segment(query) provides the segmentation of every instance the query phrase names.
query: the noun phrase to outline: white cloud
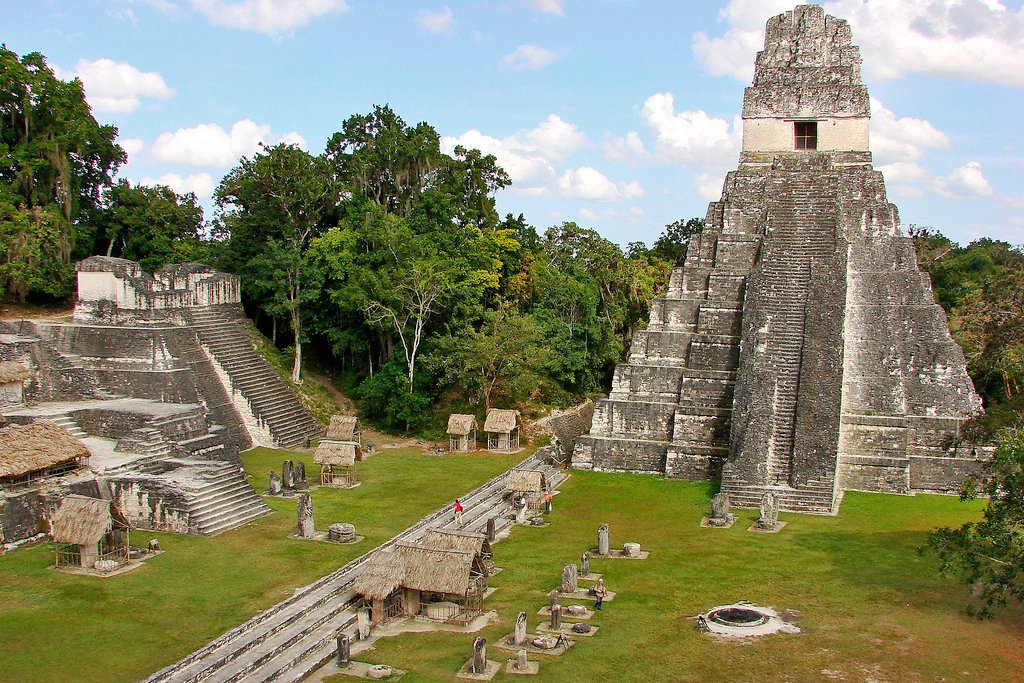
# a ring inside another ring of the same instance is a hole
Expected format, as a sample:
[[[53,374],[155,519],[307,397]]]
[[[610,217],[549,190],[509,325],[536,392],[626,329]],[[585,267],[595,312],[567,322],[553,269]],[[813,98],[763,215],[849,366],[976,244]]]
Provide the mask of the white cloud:
[[[907,117],[898,118],[877,99],[871,98],[872,115],[870,125],[871,149],[876,163],[883,165],[899,162],[914,162],[930,149],[949,148],[951,144],[947,136],[926,120]]]
[[[563,4],[562,0],[523,0],[529,5],[543,13],[559,15],[563,15]]]
[[[140,153],[144,147],[144,143],[141,139],[135,138],[122,138],[117,141],[120,146],[125,150],[129,158],[129,164],[131,161],[132,157]]]
[[[941,195],[952,198],[989,197],[995,193],[984,176],[980,162],[976,161],[970,161],[953,170],[949,175],[935,178],[935,190]]]
[[[440,10],[435,12],[425,9],[420,11],[417,17],[417,23],[420,28],[428,32],[436,34],[449,34],[453,32],[454,28],[454,17],[450,8],[446,5]]]
[[[649,97],[642,108],[641,115],[654,136],[654,150],[663,161],[697,166],[710,165],[717,167],[728,164],[734,160],[739,148],[740,128],[735,121],[731,133],[728,122],[723,119],[711,117],[703,110],[686,110],[675,112],[673,95],[669,93],[659,93]]]
[[[918,198],[924,195],[923,185],[931,182],[931,174],[914,161],[899,161],[876,166],[876,170],[882,172],[886,182],[887,190],[895,194],[911,198]]]
[[[232,166],[240,157],[257,153],[260,142],[270,145],[281,143],[305,146],[305,140],[295,131],[281,135],[270,135],[270,125],[256,123],[246,118],[235,123],[229,132],[216,124],[204,124],[161,134],[152,145],[149,157],[158,162],[205,167],[226,168]]]
[[[573,124],[565,121],[554,113],[533,129],[518,132],[503,139],[488,136],[477,130],[470,130],[457,137],[443,136],[441,144],[444,151],[450,154],[456,145],[494,155],[498,163],[509,175],[513,183],[512,190],[532,194],[538,194],[546,191],[555,178],[554,164],[564,161],[575,151],[588,144],[586,136]]]
[[[171,187],[178,194],[194,193],[199,200],[211,198],[215,187],[215,182],[209,173],[202,172],[185,176],[175,173],[167,173],[155,179],[146,177],[141,180],[139,184],[151,186],[160,185]]]
[[[84,86],[88,103],[95,111],[107,113],[131,113],[141,105],[143,98],[168,99],[176,93],[168,86],[158,72],[144,72],[127,63],[104,58],[91,61],[80,59],[71,71],[65,71],[55,66],[54,71],[58,77],[65,80],[80,78]]]
[[[637,131],[629,131],[624,137],[608,136],[602,144],[602,155],[607,160],[617,162],[638,162],[647,158],[647,151]]]
[[[536,45],[524,44],[517,47],[514,51],[503,58],[505,65],[514,70],[538,70],[556,61],[560,58],[559,54]]]
[[[317,18],[333,13],[342,13],[349,9],[346,0],[191,0],[192,7],[214,24],[236,29],[254,31],[275,37],[287,35]]]
[[[1014,11],[993,0],[835,0],[823,3],[827,13],[850,21],[856,43],[863,49],[865,75],[880,80],[898,78],[914,73],[1024,86],[1024,9]],[[732,76],[744,82],[750,82],[755,54],[763,46],[764,24],[769,16],[803,3],[799,0],[732,0],[719,14],[726,27],[724,34],[716,38],[698,32],[693,39],[693,50],[711,74]]]
[[[704,172],[698,174],[695,179],[695,189],[698,195],[701,199],[709,202],[717,200],[721,198],[724,184],[724,178],[723,174]]]
[[[644,190],[638,181],[621,182],[617,183],[610,180],[599,171],[589,166],[583,166],[578,168],[565,171],[557,182],[557,189],[560,195],[564,197],[606,202],[631,200],[640,198],[644,196]]]

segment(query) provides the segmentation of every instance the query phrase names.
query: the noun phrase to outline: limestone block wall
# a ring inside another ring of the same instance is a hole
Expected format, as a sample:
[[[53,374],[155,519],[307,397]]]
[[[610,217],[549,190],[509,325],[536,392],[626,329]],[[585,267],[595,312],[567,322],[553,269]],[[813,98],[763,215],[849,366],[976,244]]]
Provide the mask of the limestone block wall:
[[[166,532],[186,534],[194,532],[190,525],[190,517],[187,511],[187,501],[182,493],[170,487],[162,487],[150,480],[142,480],[113,478],[109,483],[116,503],[135,528]]]
[[[866,117],[843,118],[821,117],[815,119],[817,123],[817,139],[816,150],[821,151],[869,151],[869,131],[870,119]],[[795,140],[794,119],[764,119],[752,118],[743,120],[742,150],[746,152],[786,152],[794,150]]]

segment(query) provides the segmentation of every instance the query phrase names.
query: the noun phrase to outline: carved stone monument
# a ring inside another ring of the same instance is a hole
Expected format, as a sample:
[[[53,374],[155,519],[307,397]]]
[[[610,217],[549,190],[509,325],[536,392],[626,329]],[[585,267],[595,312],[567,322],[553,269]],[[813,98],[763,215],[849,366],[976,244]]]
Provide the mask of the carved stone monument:
[[[486,531],[486,536],[489,543],[494,543],[496,539],[496,517],[489,517],[487,520]]]
[[[556,606],[551,609],[550,616],[550,627],[552,630],[556,630],[560,629],[562,621],[562,610],[561,606]]]
[[[313,505],[309,494],[303,494],[299,499],[297,503],[297,535],[301,538],[315,538],[313,511]]]
[[[560,591],[568,594],[575,593],[578,589],[578,581],[577,566],[574,564],[569,564],[564,566],[563,570]]]
[[[284,460],[282,467],[282,485],[284,490],[291,491],[294,489],[294,466],[291,460]]]
[[[758,529],[769,531],[774,531],[779,525],[778,519],[779,507],[777,495],[772,492],[765,492],[761,498],[760,509],[760,516],[756,524]]]
[[[282,492],[282,481],[275,471],[271,470],[269,478],[269,495],[280,495]]]
[[[357,614],[357,629],[360,641],[369,638],[371,627],[371,609],[368,607],[358,609]]]
[[[355,526],[349,523],[334,523],[329,526],[328,533],[328,540],[341,543],[351,543],[357,541],[357,536]]]
[[[310,488],[306,479],[305,467],[304,462],[300,461],[295,464],[293,471],[293,488],[297,491],[305,491]]]
[[[549,594],[549,607],[552,608],[559,604],[559,597],[560,593],[558,589],[552,590]]]
[[[520,612],[516,620],[513,637],[513,641],[516,646],[523,646],[527,641],[527,616],[525,612]]]
[[[529,669],[528,663],[527,652],[525,649],[522,649],[517,652],[516,669],[520,671],[525,671]]]
[[[609,526],[606,522],[605,524],[601,524],[598,530],[598,555],[602,556],[606,556],[610,555],[610,530]]]
[[[585,552],[581,555],[580,572],[580,576],[586,577],[590,575],[590,558],[589,553]]]
[[[347,668],[351,662],[351,639],[349,635],[342,633],[336,637],[337,649],[337,664],[339,668]]]
[[[480,675],[485,673],[487,669],[487,662],[486,639],[482,637],[476,637],[473,643],[471,673]]]
[[[729,497],[727,493],[720,492],[713,496],[711,513],[707,522],[709,526],[720,527],[730,526],[735,520],[735,515],[729,512]]]

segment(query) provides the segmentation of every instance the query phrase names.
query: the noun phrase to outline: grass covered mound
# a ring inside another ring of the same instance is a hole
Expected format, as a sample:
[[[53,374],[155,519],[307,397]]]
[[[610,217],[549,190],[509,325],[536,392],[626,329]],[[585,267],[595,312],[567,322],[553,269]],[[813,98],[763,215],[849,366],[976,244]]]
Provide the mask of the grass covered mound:
[[[506,569],[490,581],[498,589],[485,605],[500,612],[501,622],[481,632],[491,646],[512,631],[516,614],[525,609],[531,632],[544,618],[536,614],[560,579],[562,565],[577,560],[584,549],[596,545],[599,523],[610,523],[613,547],[635,540],[652,553],[646,561],[592,559],[592,571],[603,573],[616,598],[590,622],[603,628],[560,657],[541,657],[540,680],[563,681],[847,681],[1021,680],[1024,648],[1024,609],[1013,609],[986,623],[963,615],[963,586],[937,575],[934,559],[917,554],[929,529],[978,517],[982,503],[965,504],[952,497],[921,495],[909,497],[847,492],[839,517],[782,514],[788,524],[778,535],[746,532],[758,512],[741,509],[732,529],[699,528],[714,489],[709,485],[664,480],[650,476],[580,472],[562,486],[547,529],[517,528],[511,538],[495,545],[496,563]],[[450,680],[470,654],[473,635],[413,634],[383,640],[357,659],[387,664],[410,671],[402,681]],[[712,607],[741,600],[799,612],[802,633],[723,643],[698,633],[691,617]],[[503,663],[508,654],[489,647],[489,658]],[[503,673],[494,680],[521,680]]]
[[[54,554],[50,543],[27,548],[0,557],[0,641],[6,645],[0,670],[0,681],[137,681],[199,648],[217,636],[403,530],[418,519],[509,468],[527,455],[449,455],[444,458],[425,456],[418,448],[381,453],[356,466],[362,486],[349,490],[321,488],[312,493],[317,530],[325,530],[332,522],[352,522],[365,540],[351,546],[288,539],[296,527],[296,499],[267,500],[274,513],[245,526],[211,538],[136,531],[132,537],[133,545],[145,545],[149,538],[158,538],[164,552],[134,571],[108,579],[53,572]],[[319,471],[311,456],[257,447],[241,456],[255,490],[262,492],[268,489],[269,470],[279,470],[285,457],[305,461],[308,481],[319,482]]]

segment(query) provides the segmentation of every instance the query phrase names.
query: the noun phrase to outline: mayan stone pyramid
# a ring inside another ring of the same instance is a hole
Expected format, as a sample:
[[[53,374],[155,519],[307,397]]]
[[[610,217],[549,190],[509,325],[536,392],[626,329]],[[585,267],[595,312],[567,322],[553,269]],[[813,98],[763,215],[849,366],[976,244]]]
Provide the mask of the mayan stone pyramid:
[[[721,199],[709,205],[704,231],[692,239],[684,265],[673,272],[666,297],[653,301],[648,329],[636,332],[627,362],[617,367],[610,395],[597,406],[591,432],[576,443],[572,465],[581,469],[662,473],[668,477],[719,480],[735,506],[756,506],[765,490],[778,493],[782,509],[826,513],[836,511],[844,489],[901,492],[942,489],[959,473],[945,449],[963,421],[981,409],[960,348],[951,338],[943,310],[934,303],[928,276],[918,269],[913,241],[901,233],[896,206],[887,201],[883,175],[872,168],[869,147],[869,96],[860,76],[861,58],[847,23],[810,4],[769,19],[763,51],[758,53],[753,84],[744,94],[742,148],[738,169],[727,174]]]

